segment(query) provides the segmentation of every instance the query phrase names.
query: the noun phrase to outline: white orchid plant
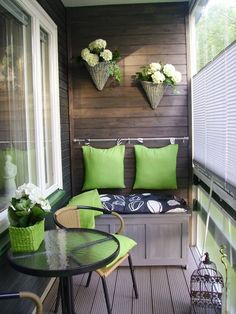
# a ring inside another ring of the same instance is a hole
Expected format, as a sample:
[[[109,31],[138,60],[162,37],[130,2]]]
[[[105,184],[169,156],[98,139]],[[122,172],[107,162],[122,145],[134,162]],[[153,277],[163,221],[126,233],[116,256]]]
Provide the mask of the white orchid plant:
[[[27,183],[29,184],[24,184],[18,187],[15,193],[15,197],[13,197],[10,203],[8,210],[8,215],[9,221],[11,226],[18,227],[26,227],[31,226],[40,221],[44,219],[49,212],[51,208],[50,204],[48,200],[42,196],[40,189],[32,183]]]
[[[175,67],[171,64],[163,64],[161,62],[157,63],[151,63],[141,68],[141,71],[136,73],[136,79],[138,80],[151,82],[154,84],[164,85],[169,86],[167,85],[174,87],[175,85],[181,81],[181,73],[175,69]]]
[[[118,64],[117,63],[120,59],[120,54],[116,49],[112,54],[111,50],[105,48],[108,46],[106,41],[102,39],[97,39],[91,42],[90,41],[88,48],[84,48],[81,52],[81,56],[79,57],[79,61],[84,60],[89,66],[94,67],[101,62],[109,62],[109,74],[115,78],[115,80],[119,82],[121,79],[121,70]]]

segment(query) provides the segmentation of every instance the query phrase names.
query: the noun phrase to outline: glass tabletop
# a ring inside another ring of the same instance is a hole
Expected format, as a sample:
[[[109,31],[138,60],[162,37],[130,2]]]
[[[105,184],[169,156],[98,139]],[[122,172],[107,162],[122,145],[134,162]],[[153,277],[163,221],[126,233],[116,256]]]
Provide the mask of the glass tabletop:
[[[9,262],[17,270],[27,274],[46,277],[67,276],[89,272],[105,266],[112,262],[117,257],[120,248],[118,240],[111,234],[93,229],[60,229],[45,231],[45,238],[40,247],[36,252],[30,253],[14,253],[9,249],[8,256]]]

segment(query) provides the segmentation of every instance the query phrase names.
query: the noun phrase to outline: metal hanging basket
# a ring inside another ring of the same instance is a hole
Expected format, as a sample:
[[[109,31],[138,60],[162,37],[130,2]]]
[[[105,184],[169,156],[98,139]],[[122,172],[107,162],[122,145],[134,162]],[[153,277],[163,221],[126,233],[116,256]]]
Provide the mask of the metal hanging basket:
[[[164,94],[165,88],[165,86],[146,81],[141,81],[142,86],[144,90],[145,91],[149,101],[152,108],[152,109],[156,109],[160,102]]]
[[[101,62],[94,66],[95,67],[89,66],[86,62],[86,67],[97,89],[100,91],[103,89],[110,75],[109,72],[109,62]]]

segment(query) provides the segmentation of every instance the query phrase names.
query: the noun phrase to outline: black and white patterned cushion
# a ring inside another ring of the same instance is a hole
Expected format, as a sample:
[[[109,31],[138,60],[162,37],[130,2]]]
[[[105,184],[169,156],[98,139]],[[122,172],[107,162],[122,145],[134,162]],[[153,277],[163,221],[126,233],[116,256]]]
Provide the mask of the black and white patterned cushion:
[[[110,211],[115,211],[119,213],[126,214],[138,214],[143,213],[147,214],[164,213],[180,213],[187,212],[188,208],[184,199],[175,196],[159,195],[148,193],[144,193],[140,194],[120,195],[105,194],[99,195],[104,208]]]

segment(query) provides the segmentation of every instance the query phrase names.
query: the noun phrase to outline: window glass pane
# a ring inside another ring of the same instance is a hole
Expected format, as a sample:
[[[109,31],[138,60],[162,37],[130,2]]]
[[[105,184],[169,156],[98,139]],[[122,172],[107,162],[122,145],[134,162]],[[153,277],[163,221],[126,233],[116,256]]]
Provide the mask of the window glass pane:
[[[211,258],[216,264],[218,269],[225,278],[225,271],[223,265],[220,260],[221,254],[220,256],[219,250],[221,245],[226,245],[226,249],[228,269],[228,273],[230,302],[229,303],[231,307],[229,313],[236,313],[236,301],[235,297],[236,285],[236,241],[235,243],[236,235],[236,227],[235,222],[224,213],[222,208],[216,203],[212,201],[210,208],[210,215],[209,226],[207,236],[206,245],[204,249],[203,247],[206,224],[208,203],[208,195],[203,189],[199,187],[198,190],[198,200],[199,208],[197,218],[197,246],[200,252],[209,252]]]
[[[0,5],[0,210],[5,206],[15,191],[15,187],[29,181],[36,183],[35,152],[34,111],[32,92],[32,72],[31,39],[31,27],[30,23],[23,24],[16,18],[11,15],[4,9]]]
[[[193,46],[195,57],[195,68],[194,73],[198,72],[198,71],[208,63],[217,55],[234,41],[236,40],[236,0],[200,0],[197,5],[193,12],[193,37],[194,39]]]
[[[51,108],[50,85],[49,60],[49,37],[46,31],[41,29],[40,39],[41,49],[41,54],[42,86],[42,90],[43,112],[43,128],[44,148],[43,146],[44,151],[45,173],[45,183],[47,189],[54,183],[53,172],[53,164],[52,141],[52,133]]]

